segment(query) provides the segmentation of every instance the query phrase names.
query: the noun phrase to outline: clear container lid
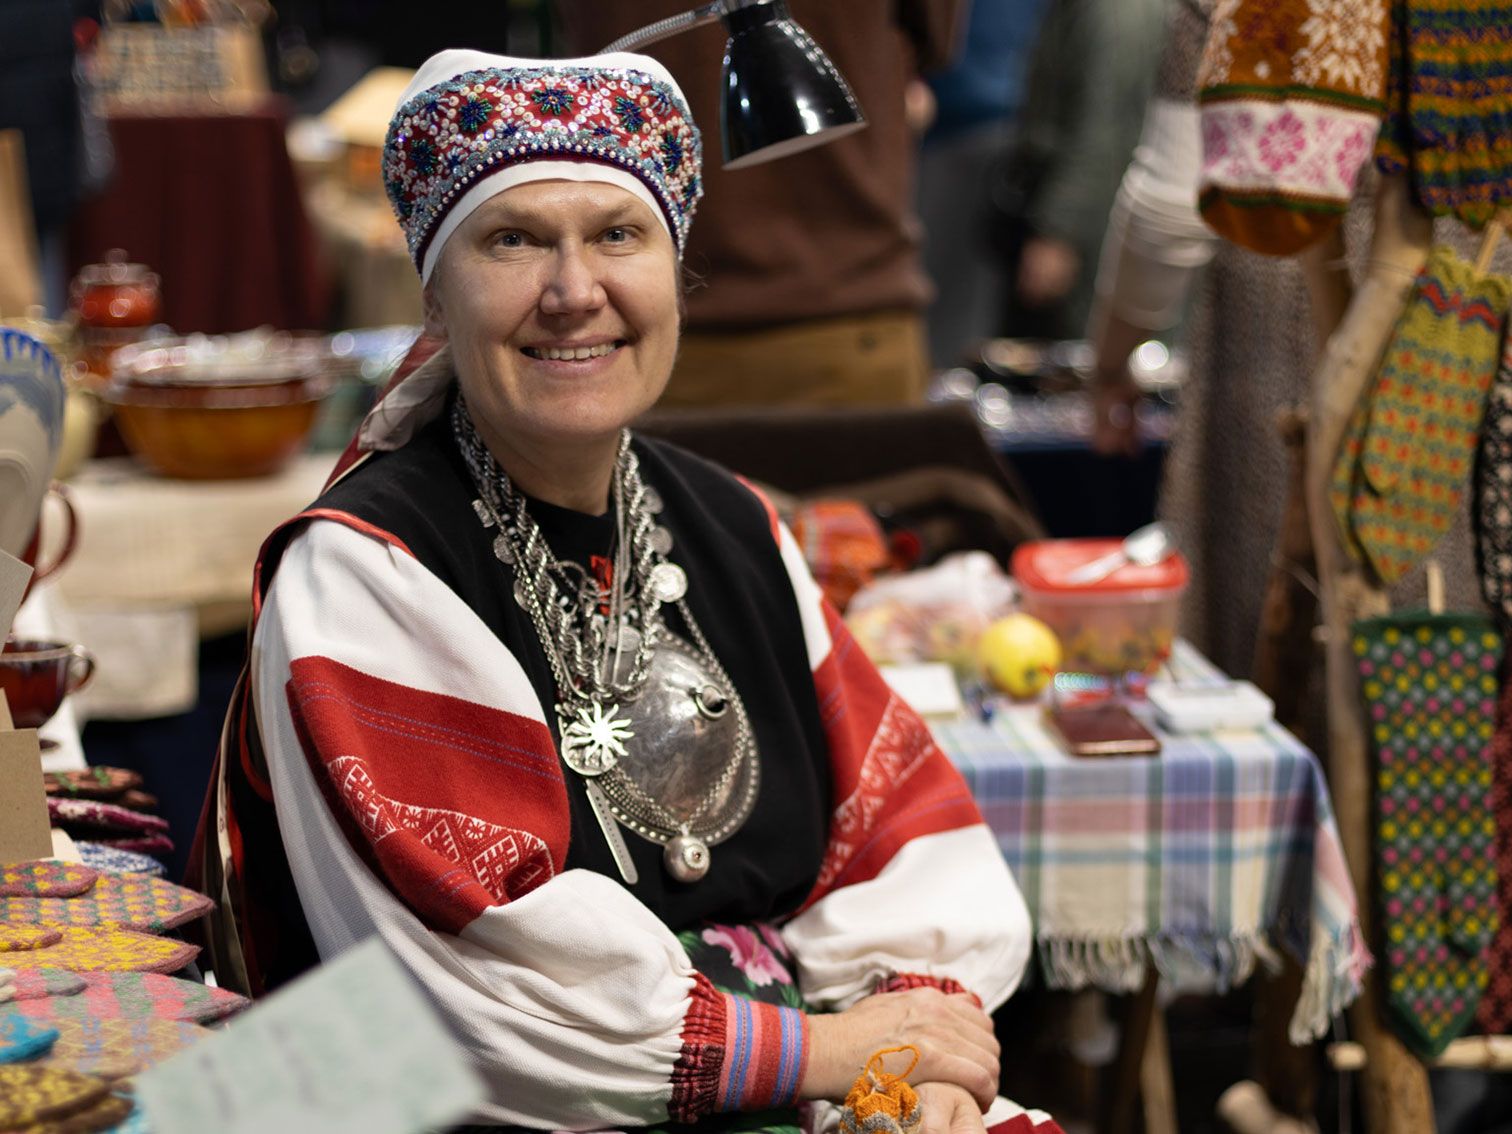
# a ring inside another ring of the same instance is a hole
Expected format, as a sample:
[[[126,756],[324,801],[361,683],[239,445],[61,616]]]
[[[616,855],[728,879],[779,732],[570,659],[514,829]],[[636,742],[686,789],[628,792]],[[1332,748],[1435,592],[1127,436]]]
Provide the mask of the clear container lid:
[[[1062,539],[1029,542],[1020,545],[1012,555],[1011,572],[1023,587],[1040,592],[1061,592],[1066,594],[1101,595],[1158,590],[1178,592],[1188,584],[1189,572],[1185,558],[1175,552],[1156,565],[1146,566],[1125,563],[1105,578],[1090,584],[1077,584],[1067,581],[1067,576],[1076,569],[1119,548],[1122,542],[1118,539]]]

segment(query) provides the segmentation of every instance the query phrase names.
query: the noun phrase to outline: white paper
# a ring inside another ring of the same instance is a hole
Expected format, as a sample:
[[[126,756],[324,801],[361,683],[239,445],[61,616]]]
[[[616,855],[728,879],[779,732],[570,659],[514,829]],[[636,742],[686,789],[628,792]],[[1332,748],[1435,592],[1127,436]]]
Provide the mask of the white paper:
[[[960,716],[965,708],[953,670],[943,662],[901,665],[884,665],[879,668],[891,688],[918,713],[925,717],[952,718]]]
[[[484,1099],[483,1086],[461,1046],[452,1038],[416,985],[379,939],[374,938],[314,971],[232,1021],[229,1026],[135,1078],[136,1096],[155,1134],[411,1134],[461,1121]]]

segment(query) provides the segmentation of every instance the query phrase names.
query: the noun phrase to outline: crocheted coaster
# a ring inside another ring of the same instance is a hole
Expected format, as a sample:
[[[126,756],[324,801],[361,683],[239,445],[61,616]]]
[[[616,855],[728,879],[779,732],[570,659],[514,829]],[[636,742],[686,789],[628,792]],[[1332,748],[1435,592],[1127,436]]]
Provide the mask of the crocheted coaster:
[[[1425,1059],[1435,1057],[1471,1023],[1487,979],[1485,952],[1498,926],[1491,803],[1492,771],[1486,750],[1492,735],[1501,640],[1483,616],[1403,614],[1362,621],[1354,625],[1354,646],[1376,757],[1376,824],[1377,882],[1386,948],[1378,961],[1386,979],[1389,1014],[1403,1043]]]
[[[112,1019],[156,1018],[195,1023],[207,1023],[225,1018],[250,1006],[251,1001],[232,992],[187,980],[155,973],[131,972],[94,972],[83,975],[86,986],[81,995],[46,998],[18,1002],[12,1006],[14,1011],[38,1020],[89,1017]]]
[[[161,1062],[208,1035],[208,1030],[191,1023],[147,1017],[133,1019],[81,1017],[53,1021],[59,1035],[51,1051],[42,1061],[44,1065],[61,1067],[114,1080],[128,1077]]]
[[[125,874],[141,874],[157,877],[166,876],[166,868],[161,862],[145,854],[102,845],[96,842],[76,841],[75,845],[86,865],[102,873]]]
[[[137,875],[102,875],[92,891],[74,898],[0,897],[0,923],[87,927],[116,926],[148,932],[163,932],[195,919],[214,907],[209,898],[161,879]]]
[[[69,1115],[95,1105],[109,1093],[109,1083],[96,1077],[53,1067],[31,1064],[0,1064],[0,1129],[8,1130]]]
[[[120,1134],[124,1129],[121,1124],[137,1113],[134,1101],[127,1095],[111,1093],[92,1106],[60,1118],[22,1127],[16,1134],[93,1134],[104,1131]],[[147,1127],[143,1125],[136,1128],[145,1131]]]
[[[117,805],[96,800],[59,798],[55,796],[47,798],[49,813],[53,824],[70,830],[103,831],[115,837],[128,837],[154,833],[166,833],[169,829],[168,821],[159,817],[147,815]]]
[[[96,836],[95,841],[105,847],[134,853],[158,856],[172,854],[175,844],[164,834],[150,834],[141,836],[125,837],[106,837]]]
[[[46,1054],[53,1046],[60,1034],[56,1029],[15,1011],[0,1012],[0,1063],[11,1063],[24,1061]]]
[[[131,789],[139,788],[142,784],[142,777],[135,771],[114,767],[100,766],[95,767],[44,774],[44,784],[47,795],[110,800]]]
[[[84,865],[53,860],[35,860],[0,866],[0,898],[25,896],[66,898],[85,893],[95,884],[98,872]]]
[[[0,922],[0,954],[31,951],[54,945],[61,939],[60,931],[46,926],[24,925],[10,925]]]
[[[33,1000],[54,997],[70,997],[82,992],[86,986],[86,979],[81,975],[62,968],[15,968],[15,988],[13,1000],[17,1005]]]
[[[180,970],[199,954],[199,946],[184,942],[126,930],[68,927],[52,930],[60,938],[56,943],[30,953],[27,959],[39,965],[72,969],[79,972],[98,971],[136,971],[170,973]]]

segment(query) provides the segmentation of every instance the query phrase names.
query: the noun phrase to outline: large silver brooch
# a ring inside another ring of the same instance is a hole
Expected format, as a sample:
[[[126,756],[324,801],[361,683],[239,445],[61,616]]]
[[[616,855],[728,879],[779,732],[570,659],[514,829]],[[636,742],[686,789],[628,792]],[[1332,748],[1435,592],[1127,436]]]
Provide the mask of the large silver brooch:
[[[612,769],[626,752],[624,742],[635,735],[628,718],[620,716],[619,706],[607,706],[595,701],[580,706],[569,713],[560,713],[562,751],[564,762],[574,771],[585,776],[597,776]]]

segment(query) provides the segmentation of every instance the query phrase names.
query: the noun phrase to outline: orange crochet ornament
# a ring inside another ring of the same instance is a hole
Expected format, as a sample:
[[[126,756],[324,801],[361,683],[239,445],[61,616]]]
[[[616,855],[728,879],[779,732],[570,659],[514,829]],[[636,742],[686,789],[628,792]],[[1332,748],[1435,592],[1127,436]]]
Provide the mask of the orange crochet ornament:
[[[840,1119],[840,1134],[918,1134],[922,1127],[922,1112],[917,1093],[905,1080],[919,1062],[919,1052],[911,1044],[879,1050],[870,1057],[862,1075],[856,1079],[846,1097]],[[884,1059],[889,1054],[911,1052],[912,1059],[908,1067],[899,1074],[885,1072]]]

